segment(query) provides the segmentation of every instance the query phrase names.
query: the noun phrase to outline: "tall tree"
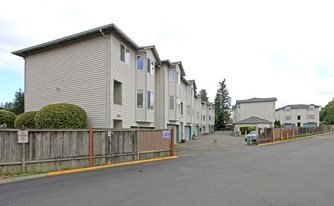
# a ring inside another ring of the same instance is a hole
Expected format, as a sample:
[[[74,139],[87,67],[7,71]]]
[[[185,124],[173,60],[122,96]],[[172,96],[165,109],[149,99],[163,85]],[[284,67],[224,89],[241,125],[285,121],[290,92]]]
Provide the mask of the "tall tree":
[[[9,110],[12,112],[17,115],[24,113],[24,92],[21,91],[21,89],[18,89],[20,90],[15,93],[15,97],[13,107]]]
[[[229,97],[229,93],[227,88],[226,85],[226,79],[225,79],[221,82],[219,82],[219,87],[217,90],[216,96],[214,101],[215,109],[215,114],[217,118],[216,119],[215,126],[217,130],[226,129],[226,124],[230,121],[231,111],[231,97]]]
[[[332,102],[329,102],[326,106],[321,109],[320,114],[320,120],[324,123],[328,125],[334,125],[334,101],[330,101]]]
[[[208,102],[208,95],[206,90],[205,89],[201,89],[199,92],[199,93],[201,96],[201,101],[205,101]]]

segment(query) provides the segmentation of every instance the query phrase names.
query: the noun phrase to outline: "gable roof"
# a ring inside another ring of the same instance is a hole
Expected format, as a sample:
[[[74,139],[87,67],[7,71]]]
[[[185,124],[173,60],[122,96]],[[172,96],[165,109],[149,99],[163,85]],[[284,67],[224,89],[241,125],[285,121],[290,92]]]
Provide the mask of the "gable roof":
[[[44,49],[50,48],[68,43],[73,41],[92,36],[97,35],[104,35],[104,32],[111,32],[118,36],[130,46],[137,50],[139,49],[139,46],[132,40],[114,24],[110,24],[103,26],[92,29],[78,33],[68,36],[51,41],[23,49],[12,52],[12,54],[23,57],[32,52],[37,51]]]
[[[305,104],[295,104],[293,105],[287,105],[283,107],[279,108],[274,111],[277,111],[283,109],[287,107],[290,107],[292,109],[299,109],[308,108],[308,107],[313,105],[313,106],[317,107],[321,107],[313,104],[307,104],[309,105]]]
[[[277,98],[275,97],[271,97],[273,98],[253,98],[245,100],[237,100],[236,103],[245,103],[260,102],[273,101],[277,101]]]
[[[254,117],[250,117],[243,120],[241,120],[235,123],[238,124],[272,124],[273,122],[257,117],[253,116]]]
[[[168,58],[167,60],[163,60],[160,62],[167,64],[168,66],[175,67],[176,67],[178,64],[181,71],[181,76],[186,76],[183,66],[181,61],[177,62],[171,62]]]
[[[161,60],[156,49],[154,45],[150,45],[152,46],[143,46],[138,48],[138,50],[142,50],[151,49],[151,50],[153,53],[159,65],[161,66],[162,64]]]

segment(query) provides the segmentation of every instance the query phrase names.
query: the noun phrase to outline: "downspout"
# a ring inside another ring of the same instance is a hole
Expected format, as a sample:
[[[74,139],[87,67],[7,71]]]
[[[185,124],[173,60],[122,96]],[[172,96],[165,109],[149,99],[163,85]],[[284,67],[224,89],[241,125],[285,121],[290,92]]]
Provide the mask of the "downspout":
[[[108,70],[107,51],[107,38],[105,34],[103,32],[101,28],[100,27],[100,32],[104,38],[106,42],[105,47],[105,59],[106,57],[105,62],[106,66],[105,71],[105,85],[106,83],[105,89],[105,93],[106,97],[105,102],[105,112],[106,110],[105,119],[105,128],[110,127],[109,118],[110,120],[110,114],[109,117],[108,119],[108,114],[106,113],[110,112],[109,113],[111,112],[109,110],[108,112],[108,107],[110,107],[110,102],[108,100],[108,88],[107,90],[108,85],[107,70]],[[110,100],[110,97],[109,98]]]

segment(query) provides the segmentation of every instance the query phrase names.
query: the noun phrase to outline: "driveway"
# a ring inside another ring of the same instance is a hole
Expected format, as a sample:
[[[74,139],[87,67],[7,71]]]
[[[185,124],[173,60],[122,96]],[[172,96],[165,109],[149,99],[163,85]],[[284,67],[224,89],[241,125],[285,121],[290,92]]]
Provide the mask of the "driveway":
[[[214,133],[210,133],[205,135],[203,135],[196,137],[195,136],[193,140],[190,140],[185,143],[179,143],[175,145],[175,155],[180,157],[184,156],[188,156],[200,154],[205,154],[209,153],[218,152],[225,150],[241,147],[245,146],[244,137],[242,136],[234,136],[230,135],[232,131],[215,131]],[[216,140],[216,143],[213,142]]]

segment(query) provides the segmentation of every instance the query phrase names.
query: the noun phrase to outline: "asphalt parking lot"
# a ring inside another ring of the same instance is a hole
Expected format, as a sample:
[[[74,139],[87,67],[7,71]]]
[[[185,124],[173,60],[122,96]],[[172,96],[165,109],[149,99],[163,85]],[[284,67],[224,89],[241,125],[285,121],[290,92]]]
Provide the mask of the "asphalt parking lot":
[[[203,135],[196,137],[195,136],[193,140],[190,140],[185,143],[179,143],[175,145],[175,155],[182,157],[183,156],[189,156],[194,155],[211,153],[215,152],[219,152],[225,150],[232,149],[245,146],[246,144],[244,141],[244,136],[233,136],[231,135],[232,131],[215,131],[214,133],[210,133],[205,135]]]

